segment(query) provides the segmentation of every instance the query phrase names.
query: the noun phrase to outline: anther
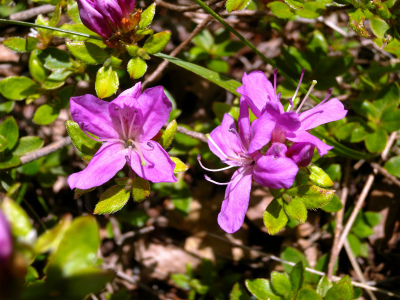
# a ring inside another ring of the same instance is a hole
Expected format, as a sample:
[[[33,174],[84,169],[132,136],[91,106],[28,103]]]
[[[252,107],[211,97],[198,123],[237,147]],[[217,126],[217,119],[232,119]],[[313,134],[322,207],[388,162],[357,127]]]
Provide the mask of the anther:
[[[325,99],[322,100],[317,106],[321,105],[327,101],[329,99],[332,94],[333,90],[332,89],[328,89],[328,94],[325,98]]]
[[[291,111],[294,105],[292,100],[290,97],[288,100],[289,104],[287,112]]]
[[[318,81],[314,80],[313,79],[312,84],[306,95],[299,106],[296,111],[296,113],[298,113],[303,105],[307,99],[312,90],[317,83],[317,82]]]

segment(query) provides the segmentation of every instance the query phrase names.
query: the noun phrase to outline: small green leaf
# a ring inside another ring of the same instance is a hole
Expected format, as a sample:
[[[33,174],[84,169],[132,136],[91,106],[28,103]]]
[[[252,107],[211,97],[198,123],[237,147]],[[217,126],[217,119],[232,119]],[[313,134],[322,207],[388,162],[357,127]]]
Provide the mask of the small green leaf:
[[[145,43],[142,49],[148,54],[155,54],[161,52],[167,44],[168,43],[171,36],[171,31],[164,31],[153,35],[148,38]]]
[[[76,188],[74,192],[74,199],[77,199],[81,197],[81,196],[94,190],[96,187],[88,189],[86,189],[84,190]]]
[[[123,208],[129,199],[130,194],[130,190],[126,190],[123,186],[115,185],[109,188],[101,195],[100,200],[97,204],[94,211],[95,214],[106,214],[113,213]]]
[[[296,197],[303,202],[303,203],[307,209],[313,209],[320,208],[324,206],[330,202],[336,192],[333,190],[327,190],[314,185],[307,185],[299,187],[297,196]]]
[[[292,291],[296,292],[301,289],[304,283],[305,275],[305,266],[303,262],[301,261],[299,261],[293,268],[290,274],[290,280],[292,288]]]
[[[19,135],[19,131],[18,126],[14,118],[15,117],[8,117],[7,119],[3,121],[0,125],[0,135],[7,139],[8,144],[7,149],[12,150],[17,143],[18,141]]]
[[[13,155],[5,158],[4,160],[0,161],[0,169],[7,169],[15,167],[20,165],[21,163],[21,162],[18,156],[14,155]]]
[[[161,137],[158,141],[163,148],[166,149],[170,146],[173,140],[176,133],[177,128],[177,124],[176,120],[174,120],[170,122],[167,127],[163,133]]]
[[[218,58],[213,58],[208,61],[207,60],[206,66],[210,69],[216,72],[221,73],[228,73],[229,69],[229,65],[225,60]]]
[[[364,24],[366,17],[362,9],[356,9],[358,10],[353,11],[348,14],[349,18],[349,25],[358,35],[362,37],[369,38],[370,36]]]
[[[376,131],[367,135],[365,141],[365,145],[367,149],[369,152],[378,153],[384,150],[385,149],[388,137],[387,138],[387,133],[384,129],[380,129]]]
[[[314,165],[310,166],[308,168],[309,172],[310,170],[310,174],[309,178],[313,184],[317,185],[317,186],[325,188],[327,187],[331,187],[333,186],[333,182],[329,176],[320,168]]]
[[[26,212],[22,208],[19,204],[9,198],[5,198],[1,204],[1,208],[8,221],[10,222],[11,228],[14,236],[26,238],[34,229],[30,222],[29,218]]]
[[[306,18],[312,19],[317,18],[323,14],[325,10],[325,6],[323,4],[316,2],[308,2],[301,4],[303,5],[303,9],[295,10],[295,13],[300,16]]]
[[[382,128],[386,130],[390,133],[396,131],[400,129],[400,110],[398,109],[392,110],[386,110],[383,114],[380,121],[381,123],[381,128]]]
[[[101,67],[98,71],[96,77],[96,82],[95,86],[96,92],[99,98],[102,99],[108,97],[112,95],[117,91],[119,84],[119,79],[116,71],[111,67]]]
[[[288,217],[297,221],[301,224],[303,224],[307,219],[307,210],[305,206],[302,201],[297,198],[292,198],[289,202],[283,201],[283,206],[284,210]]]
[[[170,157],[170,158],[175,164],[174,173],[178,173],[183,172],[189,169],[189,167],[182,162],[179,158],[175,157]]]
[[[384,164],[384,168],[392,175],[400,178],[400,156],[396,156],[391,158]]]
[[[323,300],[316,292],[311,289],[307,288],[304,288],[300,290],[297,296],[296,300]]]
[[[353,292],[350,279],[348,276],[345,276],[330,289],[328,291],[326,295],[325,300],[352,300],[353,298]]]
[[[8,141],[7,140],[4,136],[0,135],[0,152],[5,151],[3,150],[7,149],[8,145]]]
[[[263,217],[264,225],[265,225],[268,232],[268,233],[272,235],[277,233],[284,228],[288,221],[288,218],[283,209],[283,203],[282,198],[274,198],[271,202],[267,207],[264,213]]]
[[[53,15],[48,24],[48,26],[55,27],[56,27],[60,20],[61,15],[62,11],[61,3],[58,3],[55,8],[53,14]]]
[[[69,54],[65,51],[59,49],[57,48],[49,47],[44,50],[38,55],[38,58],[44,62],[44,67],[50,70],[52,70],[63,69],[72,67],[72,62],[71,62]]]
[[[156,3],[153,3],[142,12],[140,17],[140,21],[138,27],[138,29],[144,29],[148,27],[151,23],[154,17],[155,13]]]
[[[271,10],[274,15],[280,18],[287,19],[292,17],[296,14],[294,14],[289,6],[279,1],[274,1],[267,4],[267,5]]]
[[[245,284],[247,288],[253,296],[260,300],[270,299],[271,300],[281,300],[281,297],[277,296],[273,291],[270,282],[266,279],[258,278],[260,279],[247,279],[245,280]]]
[[[374,106],[380,110],[380,111],[384,111],[396,109],[398,106],[400,102],[400,89],[399,85],[395,82],[393,82],[383,87],[378,94],[373,102]]]
[[[42,104],[44,105],[39,106],[34,115],[32,120],[37,124],[42,125],[47,125],[51,123],[55,120],[56,120],[60,112],[59,108],[52,105],[46,104]]]
[[[42,148],[44,142],[42,138],[35,136],[26,136],[19,139],[16,148],[13,152],[14,155],[21,156],[39,149]]]
[[[145,74],[147,69],[147,65],[145,61],[141,58],[139,57],[135,57],[131,59],[130,59],[128,63],[127,68],[129,74],[132,79],[136,79],[140,78]]]
[[[229,296],[229,300],[249,300],[251,299],[249,295],[248,295],[246,291],[239,283],[235,283],[231,291]],[[208,290],[208,287],[207,288]]]
[[[27,42],[25,38],[15,37],[10,37],[12,38],[8,38],[3,41],[2,44],[11,50],[22,53],[28,51],[27,48]]]
[[[239,11],[244,9],[250,4],[251,0],[228,0],[226,3],[226,9],[229,13],[233,11]]]
[[[48,70],[44,68],[43,64],[39,58],[38,59],[38,54],[42,51],[38,49],[33,51],[32,50],[29,60],[29,70],[32,76],[37,82],[41,83],[45,82],[49,72]]]
[[[316,290],[316,291],[321,297],[325,297],[328,290],[332,287],[332,283],[330,282],[326,276],[323,276],[318,283]]]
[[[29,78],[22,76],[20,77],[14,76],[8,77],[0,81],[0,93],[6,98],[13,100],[21,100],[25,99],[29,96],[38,93],[40,86],[33,81]]]
[[[284,297],[287,300],[292,290],[291,282],[289,281],[288,277],[284,274],[273,271],[271,274],[271,283],[273,291],[277,294]]]
[[[375,36],[379,37],[380,38],[384,38],[386,31],[390,28],[388,24],[382,19],[378,17],[373,17],[370,19],[370,23],[371,29]]]
[[[323,210],[327,212],[336,212],[342,209],[343,207],[343,206],[338,196],[335,194],[330,202],[321,208]]]
[[[177,286],[185,290],[190,290],[190,286],[189,285],[190,278],[189,276],[185,274],[175,273],[176,274],[172,274],[170,277]]]
[[[125,49],[126,49],[129,55],[133,57],[136,57],[139,49],[140,49],[139,46],[135,45],[127,45]]]
[[[87,64],[94,65],[104,63],[109,56],[105,51],[98,46],[94,44],[89,42],[77,41],[66,42],[67,47],[71,54],[79,60]]]
[[[306,267],[309,267],[309,265],[305,255],[298,250],[292,247],[285,247],[281,253],[280,257],[281,259],[295,263],[297,263],[300,261],[302,261]],[[284,271],[287,273],[291,273],[292,272],[293,266],[287,265],[288,264],[283,264]]]
[[[67,121],[66,122],[66,126],[68,133],[71,138],[72,142],[77,149],[81,152],[87,155],[94,155],[98,150],[101,146],[101,143],[94,140],[90,138],[82,131],[77,123],[69,120]]]
[[[136,176],[133,180],[132,186],[133,184],[132,193],[132,197],[135,202],[141,202],[147,198],[150,194],[150,185],[148,181],[140,177]]]

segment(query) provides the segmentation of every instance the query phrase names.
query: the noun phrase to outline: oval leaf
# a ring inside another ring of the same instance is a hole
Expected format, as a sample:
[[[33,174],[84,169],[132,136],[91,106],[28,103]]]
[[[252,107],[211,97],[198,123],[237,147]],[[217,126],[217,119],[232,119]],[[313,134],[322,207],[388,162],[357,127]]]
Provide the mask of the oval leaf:
[[[282,198],[274,198],[268,206],[265,211],[263,217],[264,225],[265,225],[268,232],[268,233],[272,235],[277,233],[284,228],[288,221],[288,218],[283,209],[283,203]]]
[[[4,79],[0,81],[0,93],[5,97],[12,100],[22,100],[27,98],[28,96],[36,94],[39,90],[40,86],[33,81],[29,78],[23,76],[19,77],[9,77]]]
[[[8,117],[7,119],[3,121],[0,125],[0,135],[4,137],[6,139],[8,144],[7,149],[12,150],[16,144],[17,144],[19,136],[19,131],[18,126],[14,118],[15,117]]]
[[[298,189],[298,193],[296,197],[297,198],[302,201],[306,208],[309,209],[314,209],[323,207],[331,201],[336,191],[332,190],[327,190],[314,185],[305,185],[307,186],[302,186]]]
[[[150,192],[150,185],[148,181],[138,176],[133,179],[133,181],[132,196],[135,202],[141,202],[147,198],[149,196]]]
[[[108,97],[112,95],[117,91],[119,84],[119,79],[116,71],[111,67],[101,67],[98,71],[96,77],[96,82],[95,86],[96,92],[98,96],[100,99]]]
[[[226,9],[229,13],[233,11],[243,10],[244,9],[250,4],[251,0],[228,0],[226,4]]]
[[[129,74],[132,79],[137,79],[143,76],[145,73],[147,69],[147,65],[145,61],[141,58],[139,57],[134,57],[128,62],[127,69]]]
[[[39,149],[42,148],[44,141],[40,137],[32,136],[25,136],[27,137],[23,137],[18,141],[16,149],[13,152],[14,155],[21,156]]]
[[[55,120],[56,120],[60,112],[60,108],[47,104],[42,104],[36,111],[33,117],[33,122],[40,125],[47,125],[51,123]]]
[[[82,131],[77,123],[73,121],[66,121],[66,126],[68,133],[71,138],[72,142],[74,145],[78,150],[86,155],[94,155],[101,146],[101,143],[94,140],[90,138]]]
[[[71,42],[66,42],[68,49],[74,57],[83,62],[87,64],[94,65],[104,63],[109,56],[105,51],[98,46],[94,44],[89,42],[77,41]]]
[[[159,33],[158,33],[151,36],[147,39],[142,49],[148,54],[155,54],[161,51],[162,51],[169,41],[169,40],[171,36],[171,31],[164,31]]]
[[[104,214],[113,213],[121,209],[127,202],[129,198],[130,192],[123,187],[118,185],[114,185],[105,191],[101,196],[100,200],[97,204],[94,211],[95,214]]]
[[[153,3],[148,7],[141,13],[139,25],[138,24],[138,29],[144,29],[150,25],[154,17],[155,13],[156,3]]]
[[[288,204],[285,200],[283,203],[283,206],[284,210],[288,217],[297,221],[301,224],[303,224],[307,219],[307,210],[305,206],[302,201],[297,198],[292,198]]]

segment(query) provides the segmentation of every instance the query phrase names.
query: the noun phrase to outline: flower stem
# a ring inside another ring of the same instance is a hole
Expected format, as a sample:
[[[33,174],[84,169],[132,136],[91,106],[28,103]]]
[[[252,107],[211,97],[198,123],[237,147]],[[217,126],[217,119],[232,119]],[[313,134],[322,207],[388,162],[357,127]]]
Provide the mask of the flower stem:
[[[55,27],[48,26],[31,23],[27,22],[11,20],[4,19],[0,19],[0,23],[25,26],[30,27],[39,28],[56,31],[67,33],[88,38],[98,40],[102,40],[102,38],[98,36],[95,36],[87,34],[63,29]]]

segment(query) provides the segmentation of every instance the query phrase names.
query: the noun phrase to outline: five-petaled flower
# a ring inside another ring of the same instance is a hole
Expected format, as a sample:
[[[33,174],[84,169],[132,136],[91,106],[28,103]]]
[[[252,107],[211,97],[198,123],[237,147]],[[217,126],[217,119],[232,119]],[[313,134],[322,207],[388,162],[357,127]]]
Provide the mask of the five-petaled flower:
[[[103,101],[89,94],[77,97],[72,97],[70,102],[72,119],[80,125],[83,131],[96,135],[98,139],[88,136],[103,143],[100,148],[83,171],[70,175],[68,181],[71,188],[87,189],[101,185],[111,179],[127,163],[138,176],[153,182],[175,182],[174,170],[175,164],[160,144],[152,140],[168,120],[172,107],[171,103],[165,94],[162,86],[153,87],[141,93],[141,83],[139,82],[133,87],[123,92],[112,102]]]
[[[217,171],[235,167],[239,167],[234,173],[231,180],[227,185],[225,196],[218,218],[218,222],[221,228],[227,232],[232,233],[238,230],[242,226],[249,202],[252,180],[253,179],[258,183],[264,186],[277,189],[282,188],[290,188],[293,183],[299,167],[289,158],[285,156],[287,149],[285,145],[279,142],[272,144],[266,155],[262,155],[258,150],[260,149],[270,141],[270,128],[271,122],[268,115],[261,116],[250,124],[248,106],[246,101],[242,100],[240,106],[240,113],[238,121],[239,132],[237,132],[234,119],[230,115],[225,114],[221,125],[212,131],[208,138],[208,143],[211,151],[221,159],[221,161],[229,165],[229,167],[217,170],[213,170],[203,167],[205,169],[209,171]],[[206,179],[213,183],[222,184],[212,180],[206,176]]]
[[[116,31],[121,30],[125,31],[129,30],[126,25],[130,23],[131,16],[134,12],[136,0],[77,0],[81,20],[84,25],[101,36],[106,39],[110,38]]]

